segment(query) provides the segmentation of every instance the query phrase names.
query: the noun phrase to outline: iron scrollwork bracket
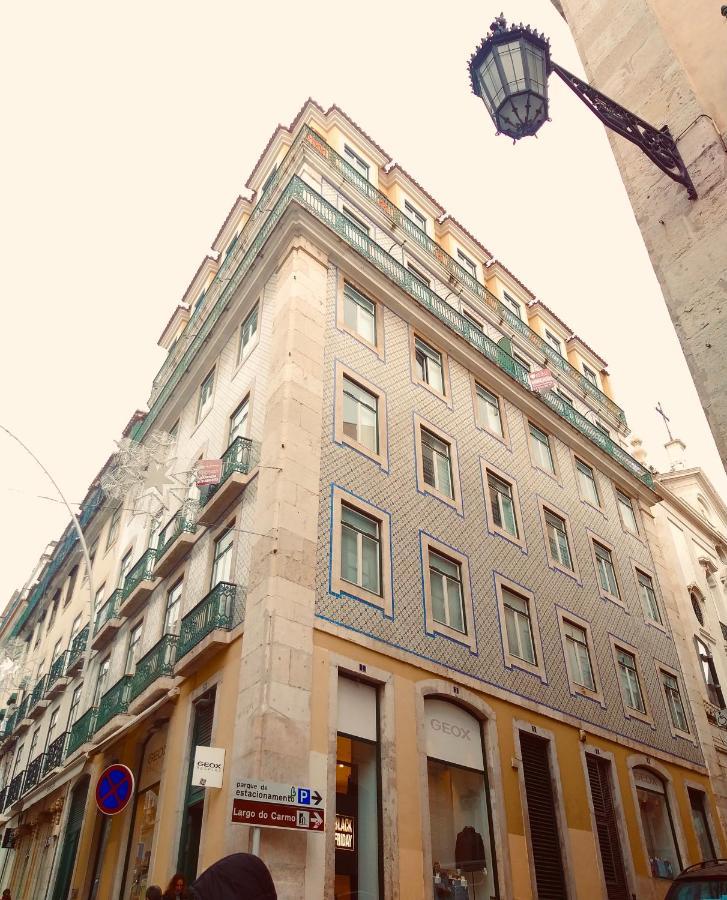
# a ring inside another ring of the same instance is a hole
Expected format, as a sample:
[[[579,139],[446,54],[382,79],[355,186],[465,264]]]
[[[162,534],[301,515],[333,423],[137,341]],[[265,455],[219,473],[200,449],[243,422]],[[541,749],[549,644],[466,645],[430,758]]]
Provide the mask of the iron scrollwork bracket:
[[[697,193],[677,146],[667,126],[657,129],[554,62],[551,62],[551,67],[576,95],[587,105],[603,124],[639,147],[646,156],[675,181],[685,187],[690,199],[697,199]]]

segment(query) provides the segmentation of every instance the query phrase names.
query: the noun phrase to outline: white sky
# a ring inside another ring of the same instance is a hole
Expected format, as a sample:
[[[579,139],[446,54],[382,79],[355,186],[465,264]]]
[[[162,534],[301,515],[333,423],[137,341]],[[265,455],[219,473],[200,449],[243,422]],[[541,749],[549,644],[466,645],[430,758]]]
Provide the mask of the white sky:
[[[135,408],[144,408],[163,354],[156,341],[278,121],[288,124],[309,95],[325,106],[336,102],[608,362],[617,399],[657,468],[666,466],[664,427],[653,406],[661,399],[675,431],[687,443],[688,463],[702,466],[723,496],[727,496],[725,475],[601,125],[565,86],[551,78],[551,118],[538,137],[513,144],[495,133],[482,105],[469,91],[466,61],[502,5],[502,0],[429,5],[411,0],[376,0],[357,6],[311,0],[306,3],[192,2],[47,2],[5,5],[0,43],[0,78],[4,87],[0,231],[4,324],[0,364],[0,421],[33,447],[72,501],[80,501]],[[57,538],[68,521],[62,506],[37,495],[54,496],[44,476],[13,442],[0,433],[0,607],[23,584],[47,541]],[[564,67],[583,74],[570,33],[548,0],[509,0],[507,19],[530,23],[550,36],[554,56]]]

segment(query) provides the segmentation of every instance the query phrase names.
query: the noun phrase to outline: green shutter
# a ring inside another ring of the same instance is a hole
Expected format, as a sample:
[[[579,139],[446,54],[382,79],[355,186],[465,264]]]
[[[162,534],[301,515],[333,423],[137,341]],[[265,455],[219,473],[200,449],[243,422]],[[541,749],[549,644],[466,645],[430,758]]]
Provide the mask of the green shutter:
[[[86,775],[71,792],[71,803],[61,850],[59,864],[56,877],[52,900],[67,900],[83,821],[90,778]]]

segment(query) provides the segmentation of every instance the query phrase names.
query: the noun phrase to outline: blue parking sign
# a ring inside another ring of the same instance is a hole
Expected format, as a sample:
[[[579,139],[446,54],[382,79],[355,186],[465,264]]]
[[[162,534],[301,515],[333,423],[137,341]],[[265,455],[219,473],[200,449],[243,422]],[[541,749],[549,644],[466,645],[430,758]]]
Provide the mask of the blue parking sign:
[[[311,801],[311,793],[310,789],[304,788],[298,788],[298,803],[302,805],[310,805]]]

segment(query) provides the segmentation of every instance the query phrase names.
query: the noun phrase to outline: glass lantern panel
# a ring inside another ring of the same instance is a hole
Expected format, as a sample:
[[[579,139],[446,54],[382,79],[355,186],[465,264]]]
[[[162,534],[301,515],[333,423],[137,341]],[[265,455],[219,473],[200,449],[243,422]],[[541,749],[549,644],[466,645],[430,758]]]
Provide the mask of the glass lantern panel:
[[[539,48],[529,44],[525,44],[525,55],[527,68],[530,81],[530,88],[537,93],[545,96],[546,90],[545,58],[543,51]]]
[[[500,45],[494,49],[498,53],[503,72],[506,80],[508,93],[512,93],[526,89],[525,69],[524,68],[521,45],[519,41],[513,41],[506,44]]]
[[[504,90],[494,58],[494,54],[490,54],[485,63],[480,70],[480,80],[483,93],[483,98],[490,111],[493,113],[497,106],[504,95]]]

